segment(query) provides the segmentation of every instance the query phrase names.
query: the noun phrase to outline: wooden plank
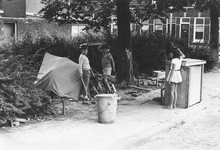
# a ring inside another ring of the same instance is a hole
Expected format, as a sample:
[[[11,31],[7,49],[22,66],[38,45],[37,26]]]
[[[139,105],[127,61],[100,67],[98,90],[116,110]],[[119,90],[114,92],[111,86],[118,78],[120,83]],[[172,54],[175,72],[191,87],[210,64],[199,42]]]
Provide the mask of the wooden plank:
[[[202,100],[202,96],[203,92],[202,87],[203,89],[203,84],[204,70],[204,65],[201,65],[201,84],[200,88],[201,90],[200,97],[200,101],[199,102],[203,101]]]
[[[190,73],[189,80],[190,78],[189,89],[189,93],[188,104],[189,102],[188,106],[190,106],[196,103],[200,102],[200,98],[201,86],[201,66],[197,65],[198,66],[191,66],[190,69]]]
[[[178,91],[177,106],[179,108],[187,108],[188,106],[188,96],[189,82],[188,77],[190,73],[190,71],[189,67],[181,67],[181,73],[183,81],[182,82],[178,87]]]
[[[183,66],[188,66],[201,65],[206,63],[206,61],[197,59],[193,59],[188,58],[184,59],[183,58],[182,65]]]

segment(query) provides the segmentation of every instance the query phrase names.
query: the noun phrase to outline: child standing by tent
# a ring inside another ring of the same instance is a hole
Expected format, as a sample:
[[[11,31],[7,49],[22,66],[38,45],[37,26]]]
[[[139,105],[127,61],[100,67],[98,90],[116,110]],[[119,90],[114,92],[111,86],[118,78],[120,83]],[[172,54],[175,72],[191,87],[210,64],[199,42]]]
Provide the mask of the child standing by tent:
[[[170,105],[166,107],[170,109],[175,108],[176,108],[177,99],[178,95],[178,90],[177,92],[178,86],[182,81],[182,77],[180,71],[181,66],[182,62],[182,58],[186,57],[185,56],[180,50],[179,48],[174,47],[173,43],[172,42],[168,42],[165,47],[167,52],[168,52],[170,57],[172,57],[170,70],[167,77],[167,81],[169,82],[170,86]]]
[[[81,44],[80,47],[81,53],[79,57],[79,66],[80,64],[79,70],[82,81],[83,86],[82,87],[80,94],[80,98],[84,100],[89,100],[88,94],[89,95],[88,91],[89,81],[90,83],[91,69],[89,60],[86,55],[87,55],[88,51],[88,45],[86,42],[85,44]]]
[[[107,80],[109,79],[107,78],[111,75],[112,71],[115,71],[115,63],[113,58],[110,52],[111,46],[106,43],[103,44],[97,48],[103,53],[102,61],[101,59],[102,64],[103,78],[103,82],[106,89],[107,93],[110,92],[110,93],[112,92]]]

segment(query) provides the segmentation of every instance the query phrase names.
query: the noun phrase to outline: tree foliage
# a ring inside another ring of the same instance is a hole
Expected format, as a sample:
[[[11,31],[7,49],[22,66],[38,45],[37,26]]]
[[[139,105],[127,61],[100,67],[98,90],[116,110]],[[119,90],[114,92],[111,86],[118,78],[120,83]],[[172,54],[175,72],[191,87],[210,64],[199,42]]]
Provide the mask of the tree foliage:
[[[115,14],[116,8],[116,6],[115,1],[111,0],[100,0],[96,1],[86,0],[61,0],[63,1],[57,0],[42,0],[41,2],[46,6],[42,9],[41,9],[39,13],[41,13],[46,20],[50,21],[54,21],[59,23],[60,24],[65,24],[69,23],[74,24],[78,24],[80,23],[87,24],[87,29],[93,28],[93,26],[95,30],[99,30],[102,28],[100,27],[109,28],[110,26],[110,22],[112,22],[111,16]]]
[[[216,7],[216,8],[220,8],[220,1],[218,0],[188,0],[191,2],[189,3],[194,3],[196,9],[202,12],[209,10]],[[220,14],[220,9],[218,13]]]
[[[116,4],[117,0],[98,0],[94,1],[88,0],[61,0],[63,1],[57,0],[42,0],[42,2],[46,6],[39,12],[42,13],[44,18],[50,21],[54,21],[60,24],[71,23],[76,24],[80,23],[84,23],[88,25],[87,29],[95,27],[95,31],[101,29],[101,27],[108,28],[110,27],[110,23],[114,21],[111,17],[116,14]],[[220,0],[133,0],[135,3],[135,5],[130,5],[131,17],[131,22],[135,22],[141,24],[140,20],[144,21],[151,18],[153,19],[157,18],[161,19],[168,18],[168,13],[173,13],[179,11],[186,11],[185,7],[189,6],[193,6],[199,11],[203,12],[214,8],[218,8],[218,14],[220,14]],[[93,13],[96,15],[92,16],[92,14]]]

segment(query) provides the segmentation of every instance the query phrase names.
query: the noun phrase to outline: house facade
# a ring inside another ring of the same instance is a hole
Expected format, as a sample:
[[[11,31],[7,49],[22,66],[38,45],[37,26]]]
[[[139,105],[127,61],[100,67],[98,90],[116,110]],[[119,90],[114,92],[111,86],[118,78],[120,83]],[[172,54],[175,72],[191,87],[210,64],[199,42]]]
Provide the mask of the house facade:
[[[203,12],[199,12],[194,9],[194,7],[186,7],[186,11],[184,12],[179,12],[167,14],[169,17],[168,19],[164,19],[164,23],[159,19],[151,19],[147,21],[142,22],[143,26],[141,28],[140,26],[135,24],[131,24],[131,30],[132,32],[137,34],[145,32],[151,33],[155,31],[165,34],[171,35],[172,37],[181,38],[189,45],[193,45],[197,44],[202,45],[206,45],[209,43],[210,39],[210,27],[211,29],[210,11]],[[220,36],[220,25],[219,27],[219,38]],[[219,19],[219,25],[220,23],[220,17]],[[220,42],[220,37],[219,39],[219,44]],[[135,30],[137,29],[138,31]]]
[[[33,35],[39,36],[38,35],[52,34],[56,33],[61,35],[65,35],[65,37],[70,38],[71,36],[71,31],[70,33],[72,26],[70,25],[66,25],[60,26],[59,27],[57,23],[50,23],[46,20],[41,17],[38,13],[38,12],[45,6],[39,2],[42,0],[3,0],[5,1],[0,1],[0,40],[1,40],[7,37],[13,37],[16,39],[21,37],[27,32]]]
[[[158,19],[150,20],[143,22],[143,25],[141,29],[140,27],[140,32],[146,31],[150,33],[154,32],[154,31],[158,30],[163,33],[168,34],[174,37],[178,38],[182,38],[189,45],[198,44],[208,44],[210,40],[210,12],[208,11],[204,12],[200,12],[196,11],[193,7],[187,7],[185,12],[180,12],[172,13],[168,14],[169,18],[165,20],[165,23],[162,23],[162,21]]]

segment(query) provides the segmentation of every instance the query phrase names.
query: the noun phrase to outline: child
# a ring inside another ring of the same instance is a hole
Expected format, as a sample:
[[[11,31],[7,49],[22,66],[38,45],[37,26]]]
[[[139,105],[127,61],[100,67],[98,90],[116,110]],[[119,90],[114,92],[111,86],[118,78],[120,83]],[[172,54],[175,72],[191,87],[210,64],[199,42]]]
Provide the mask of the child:
[[[89,96],[88,89],[88,88],[90,80],[91,73],[91,69],[90,65],[89,60],[86,55],[87,55],[88,51],[88,45],[86,42],[85,44],[81,44],[80,46],[81,54],[79,58],[79,66],[80,66],[79,68],[80,76],[82,80],[83,85],[80,93],[80,99],[87,100],[89,100],[88,94]]]
[[[113,58],[110,52],[111,46],[106,43],[102,44],[98,49],[103,53],[102,61],[101,59],[102,64],[103,78],[103,82],[106,89],[107,94],[108,93],[111,93],[112,92],[107,80],[109,79],[107,78],[111,75],[112,71],[115,71],[115,63]]]
[[[178,95],[177,88],[178,90],[178,86],[182,81],[182,77],[180,71],[182,60],[185,56],[180,50],[179,48],[175,47],[174,46],[172,42],[166,44],[166,51],[170,52],[169,53],[168,55],[170,56],[172,60],[171,61],[171,65],[170,70],[167,77],[167,80],[170,85],[170,100],[171,98],[170,105],[166,107],[168,108],[171,109],[173,108],[176,108],[177,99]]]

